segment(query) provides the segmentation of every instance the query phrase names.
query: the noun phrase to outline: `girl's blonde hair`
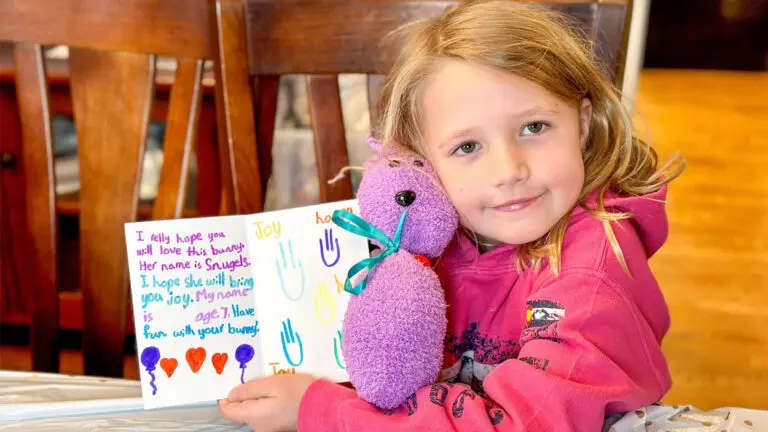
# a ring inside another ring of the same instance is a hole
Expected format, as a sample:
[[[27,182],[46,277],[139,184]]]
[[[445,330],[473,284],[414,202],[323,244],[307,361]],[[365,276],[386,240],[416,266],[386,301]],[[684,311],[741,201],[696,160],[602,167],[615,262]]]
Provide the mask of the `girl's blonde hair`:
[[[577,204],[602,220],[611,245],[619,260],[627,271],[626,263],[611,226],[611,222],[631,218],[631,214],[609,212],[604,206],[604,194],[609,190],[628,195],[643,195],[657,191],[680,174],[685,166],[683,160],[674,158],[659,170],[657,155],[651,147],[634,137],[631,117],[622,103],[620,93],[601,71],[591,42],[574,34],[577,27],[563,16],[541,6],[505,0],[468,0],[448,9],[440,17],[406,24],[390,36],[403,36],[399,55],[385,81],[379,106],[381,122],[376,132],[384,143],[399,142],[424,155],[419,126],[421,95],[426,81],[444,59],[456,59],[492,67],[530,80],[577,108],[584,97],[590,99],[593,107],[590,129],[584,156],[585,182]],[[538,269],[543,259],[548,259],[555,274],[559,272],[562,244],[570,218],[570,211],[543,238],[519,247],[517,263],[521,268],[531,266]],[[599,190],[596,208],[587,208],[585,199],[595,190]]]

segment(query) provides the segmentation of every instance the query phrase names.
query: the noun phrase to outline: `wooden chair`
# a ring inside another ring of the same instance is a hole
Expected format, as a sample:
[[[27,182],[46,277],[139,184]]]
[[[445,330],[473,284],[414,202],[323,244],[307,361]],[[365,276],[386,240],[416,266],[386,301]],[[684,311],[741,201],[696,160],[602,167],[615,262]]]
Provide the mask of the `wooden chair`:
[[[12,42],[17,74],[16,84],[22,129],[23,148],[14,169],[21,171],[26,189],[26,207],[29,244],[16,252],[24,255],[22,273],[34,300],[31,334],[34,370],[57,371],[59,363],[57,337],[59,314],[57,272],[57,232],[50,108],[43,45],[66,45],[70,47],[69,60],[70,78],[77,131],[81,186],[79,197],[81,268],[80,288],[84,302],[83,349],[85,374],[122,377],[128,294],[127,265],[123,224],[136,219],[141,168],[154,92],[157,54],[178,58],[178,64],[171,93],[160,184],[153,210],[153,218],[179,218],[184,205],[190,156],[196,137],[204,59],[212,59],[215,48],[209,30],[212,23],[208,2],[183,0],[129,0],[113,1],[91,0],[51,0],[46,2],[0,1],[0,41]]]
[[[298,0],[289,2],[276,0],[211,0],[217,11],[216,21],[219,32],[217,82],[221,83],[217,105],[220,115],[229,116],[228,139],[233,190],[228,191],[228,206],[239,212],[253,212],[262,210],[262,198],[271,170],[271,147],[279,76],[286,74],[307,74],[307,90],[315,139],[315,150],[321,201],[326,202],[352,198],[352,185],[348,177],[331,185],[327,184],[348,162],[337,77],[341,73],[368,73],[369,106],[372,117],[383,79],[380,74],[385,73],[394,59],[377,51],[381,38],[398,26],[412,20],[436,16],[456,1],[414,0]],[[616,83],[621,84],[631,8],[630,0],[551,0],[542,2],[575,18],[595,43],[597,53]],[[256,76],[255,87],[251,87],[251,76]]]

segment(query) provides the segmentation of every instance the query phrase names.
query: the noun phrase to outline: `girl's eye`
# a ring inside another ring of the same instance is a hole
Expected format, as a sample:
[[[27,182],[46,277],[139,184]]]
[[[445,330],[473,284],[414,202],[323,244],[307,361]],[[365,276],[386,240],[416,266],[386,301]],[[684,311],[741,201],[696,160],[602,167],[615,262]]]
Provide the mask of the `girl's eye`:
[[[542,122],[532,122],[524,125],[521,133],[523,135],[535,135],[539,134],[548,128],[548,125]]]
[[[389,167],[393,168],[401,166],[400,165],[400,161],[396,160],[393,160],[389,162]]]
[[[454,152],[454,154],[463,155],[467,155],[472,153],[476,151],[479,145],[477,142],[469,141],[461,144]]]
[[[413,163],[414,166],[419,167],[423,167],[424,165],[424,163],[423,162],[419,160],[415,160]]]

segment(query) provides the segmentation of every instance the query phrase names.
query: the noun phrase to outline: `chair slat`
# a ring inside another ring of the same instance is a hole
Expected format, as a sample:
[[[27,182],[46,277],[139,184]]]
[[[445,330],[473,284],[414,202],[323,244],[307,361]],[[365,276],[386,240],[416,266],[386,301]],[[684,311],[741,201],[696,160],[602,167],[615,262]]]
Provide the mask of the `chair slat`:
[[[625,4],[610,4],[595,9],[595,51],[598,58],[602,63],[604,69],[611,78],[618,88],[622,88],[623,83],[631,17],[628,8],[632,6]]]
[[[372,127],[378,124],[380,114],[378,105],[381,92],[385,79],[384,75],[367,75],[367,89],[370,123]]]
[[[255,213],[263,210],[264,202],[264,193],[260,173],[252,90],[247,64],[242,57],[247,52],[246,31],[246,24],[244,20],[244,6],[240,0],[210,0],[215,13],[212,25],[218,32],[218,46],[215,54],[219,61],[215,65],[216,85],[216,99],[221,164],[222,168],[222,200],[221,213]]]
[[[32,289],[33,307],[33,325],[31,331],[31,340],[34,370],[53,372],[58,372],[59,362],[57,346],[58,324],[57,230],[55,208],[53,154],[49,93],[46,78],[42,47],[36,44],[20,43],[14,46],[14,55],[17,77],[16,84],[22,131],[22,163],[25,176],[27,226],[31,239],[31,247],[23,249],[32,253],[20,264],[26,268],[21,271]]]
[[[254,81],[253,96],[255,104],[255,117],[257,124],[256,128],[257,132],[258,156],[262,191],[266,191],[268,182],[271,174],[273,165],[272,150],[277,104],[280,82],[279,76],[260,76]]]
[[[181,218],[185,203],[188,183],[190,158],[197,138],[199,116],[201,108],[202,90],[203,60],[192,60],[180,59],[178,63],[174,84],[171,90],[169,113],[166,123],[165,143],[163,147],[164,155],[162,168],[158,190],[153,209],[153,220]]]
[[[83,334],[84,371],[89,375],[121,377],[128,296],[127,258],[123,224],[136,219],[140,178],[140,169],[145,149],[151,105],[154,95],[155,57],[146,55],[124,52],[102,52],[83,49],[70,49],[71,84],[74,112],[77,129],[81,181],[80,204],[81,290],[83,294],[85,320]]]
[[[349,165],[338,79],[337,75],[311,75],[306,77],[308,99],[309,99],[311,122],[314,134],[316,164],[320,189],[320,198],[322,202],[330,202],[353,198],[350,176],[347,175],[332,184],[327,183],[338,174],[341,169]]]

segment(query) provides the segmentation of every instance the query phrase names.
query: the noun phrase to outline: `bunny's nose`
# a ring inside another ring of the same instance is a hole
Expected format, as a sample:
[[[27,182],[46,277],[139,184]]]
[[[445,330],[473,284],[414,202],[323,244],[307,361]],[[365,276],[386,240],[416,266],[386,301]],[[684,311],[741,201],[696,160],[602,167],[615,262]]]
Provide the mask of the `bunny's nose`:
[[[401,206],[406,207],[411,205],[416,199],[416,193],[410,190],[406,190],[398,192],[395,196],[395,201]]]

